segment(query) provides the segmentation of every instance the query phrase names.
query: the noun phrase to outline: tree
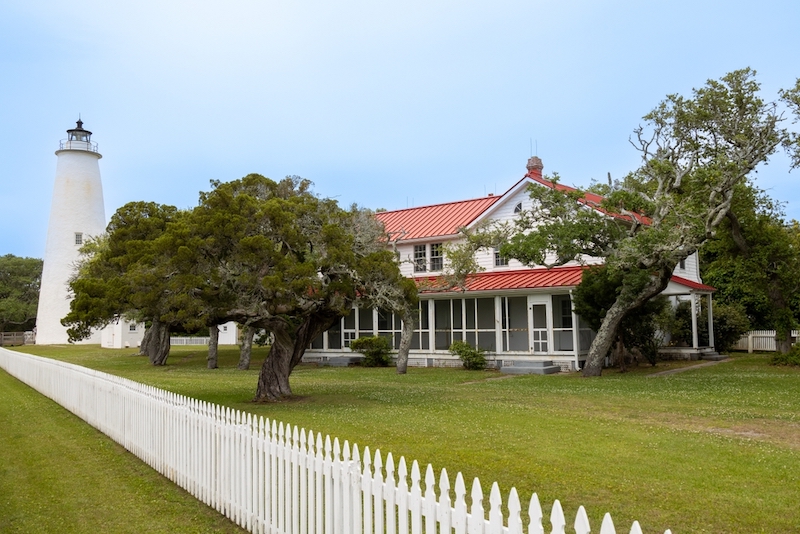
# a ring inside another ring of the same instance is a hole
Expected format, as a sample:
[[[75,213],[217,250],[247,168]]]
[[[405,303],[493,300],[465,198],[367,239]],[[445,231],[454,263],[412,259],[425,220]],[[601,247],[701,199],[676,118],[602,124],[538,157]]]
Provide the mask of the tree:
[[[43,262],[39,259],[19,257],[9,254],[0,257],[0,332],[7,331],[20,331],[31,330],[35,325]]]
[[[255,401],[270,401],[291,395],[289,375],[313,340],[351,310],[354,304],[396,309],[404,308],[406,295],[395,257],[386,247],[386,234],[371,212],[354,207],[344,211],[334,200],[318,198],[310,192],[311,183],[298,177],[288,177],[279,183],[254,173],[234,182],[216,183],[212,191],[201,194],[200,203],[191,216],[197,270],[204,275],[204,287],[194,296],[246,327],[264,328],[274,336],[269,353],[261,368]]]
[[[564,188],[554,176],[550,187],[531,186],[532,208],[521,215],[512,227],[492,229],[494,235],[509,239],[499,250],[503,256],[517,259],[528,265],[557,266],[572,261],[582,262],[587,255],[602,258],[611,274],[621,280],[614,302],[608,309],[590,348],[583,376],[600,376],[604,358],[617,336],[620,325],[625,317],[665,289],[677,264],[695,252],[712,237],[730,209],[736,186],[781,145],[791,147],[791,134],[780,124],[784,120],[776,101],[765,102],[760,96],[754,70],[744,69],[729,74],[718,80],[709,80],[704,87],[694,90],[691,99],[672,94],[643,118],[647,127],[636,128],[631,142],[641,155],[642,166],[619,182],[596,186],[588,191]],[[799,82],[797,88],[780,93],[784,102],[792,102],[800,89]],[[591,193],[603,193],[602,198]]]
[[[669,308],[669,301],[664,297],[659,297],[650,300],[628,313],[617,328],[617,337],[614,341],[614,347],[611,351],[622,372],[626,370],[625,361],[628,354],[635,350],[652,365],[656,365],[658,349],[662,343],[659,333],[662,329],[661,319]],[[588,268],[583,272],[581,284],[575,290],[573,296],[574,310],[591,329],[598,331],[608,311],[617,299],[617,292],[622,284],[622,278],[619,272],[610,270],[606,265]]]
[[[800,313],[800,229],[797,222],[786,223],[780,206],[752,184],[744,183],[737,187],[737,192],[731,208],[716,235],[701,251],[703,274],[707,282],[717,288],[717,300],[731,305],[742,306],[754,329],[775,329],[778,351],[786,353],[791,346],[791,331],[795,326]]]
[[[93,329],[101,328],[120,317],[149,324],[139,351],[147,355],[152,365],[164,365],[169,354],[169,330],[178,325],[190,329],[205,326],[192,292],[201,282],[193,271],[176,269],[175,262],[187,263],[186,258],[192,252],[184,243],[186,227],[181,224],[185,214],[174,207],[149,202],[132,202],[123,206],[112,216],[105,236],[90,242],[81,250],[84,258],[70,284],[73,295],[70,312],[61,322],[68,327],[70,341],[86,338]]]

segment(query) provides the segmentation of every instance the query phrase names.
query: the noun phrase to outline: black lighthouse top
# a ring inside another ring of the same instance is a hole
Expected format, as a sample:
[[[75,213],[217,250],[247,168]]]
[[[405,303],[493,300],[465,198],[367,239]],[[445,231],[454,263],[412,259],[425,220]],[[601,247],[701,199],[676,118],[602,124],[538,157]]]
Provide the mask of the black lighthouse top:
[[[67,130],[68,136],[68,141],[77,141],[90,142],[92,132],[87,130],[83,129],[83,122],[79,119],[76,123],[76,128]]]

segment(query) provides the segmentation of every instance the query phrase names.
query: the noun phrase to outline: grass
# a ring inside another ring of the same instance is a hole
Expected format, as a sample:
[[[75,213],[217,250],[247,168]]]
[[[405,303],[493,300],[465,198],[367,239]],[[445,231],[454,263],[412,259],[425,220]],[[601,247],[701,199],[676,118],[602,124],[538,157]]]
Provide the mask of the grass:
[[[148,467],[108,438],[56,404],[0,370],[0,500],[0,533],[88,533],[244,533],[238,527]]]
[[[493,371],[473,372],[450,369],[411,369],[406,376],[397,376],[392,369],[298,367],[292,375],[294,400],[261,406],[252,402],[262,353],[254,355],[254,371],[235,371],[236,351],[222,351],[219,370],[206,371],[204,351],[189,347],[174,350],[166,367],[153,369],[144,358],[131,356],[132,351],[79,347],[26,347],[22,350],[70,361],[213,402],[305,427],[387,452],[448,470],[452,481],[459,470],[468,481],[479,476],[485,493],[496,479],[505,496],[512,485],[526,501],[536,490],[547,511],[555,498],[561,500],[570,524],[579,505],[584,505],[596,530],[605,511],[610,512],[620,533],[628,530],[633,520],[639,520],[645,532],[778,532],[800,532],[800,369],[768,366],[769,355],[737,355],[731,361],[667,376],[649,376],[654,372],[688,364],[665,362],[654,369],[643,366],[625,374],[608,370],[601,379],[584,379],[576,375],[506,377]]]

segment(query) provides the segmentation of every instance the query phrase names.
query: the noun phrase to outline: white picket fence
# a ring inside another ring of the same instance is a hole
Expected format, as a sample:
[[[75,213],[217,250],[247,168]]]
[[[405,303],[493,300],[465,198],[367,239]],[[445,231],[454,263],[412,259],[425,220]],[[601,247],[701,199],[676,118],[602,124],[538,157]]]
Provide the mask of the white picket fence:
[[[360,452],[358,446],[287,424],[271,421],[68,363],[0,349],[0,368],[57,402],[117,442],[159,472],[251,533],[281,534],[423,534],[544,534],[543,513],[536,493],[524,512],[515,488],[511,489],[507,503],[508,517],[503,517],[501,496],[497,483],[492,484],[487,519],[482,488],[478,478],[474,479],[467,505],[467,489],[461,473],[456,476],[453,499],[447,471],[442,469],[437,485],[433,468],[428,464],[424,477],[416,460],[409,471],[404,457],[396,465],[390,452],[384,461],[379,449],[372,454],[367,446]],[[554,501],[549,518],[553,534],[566,532],[567,523],[559,500]],[[579,507],[573,526],[575,534],[587,534],[591,531],[584,506]],[[610,514],[605,515],[599,533],[616,533]],[[634,522],[629,533],[641,534],[639,523]]]
[[[740,338],[736,345],[732,346],[733,350],[745,350],[751,353],[755,351],[776,351],[776,330],[757,330],[749,332]],[[794,329],[790,335],[796,340],[800,335],[800,331]]]

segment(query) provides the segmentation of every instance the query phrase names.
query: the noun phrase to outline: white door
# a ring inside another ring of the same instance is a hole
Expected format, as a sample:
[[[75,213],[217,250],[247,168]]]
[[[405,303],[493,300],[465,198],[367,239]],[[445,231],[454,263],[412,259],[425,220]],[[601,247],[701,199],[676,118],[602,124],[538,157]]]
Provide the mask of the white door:
[[[552,329],[551,320],[552,315],[550,311],[551,305],[551,300],[549,295],[534,295],[528,297],[530,342],[531,352],[538,354],[548,354],[552,349],[552,339],[551,333]]]

